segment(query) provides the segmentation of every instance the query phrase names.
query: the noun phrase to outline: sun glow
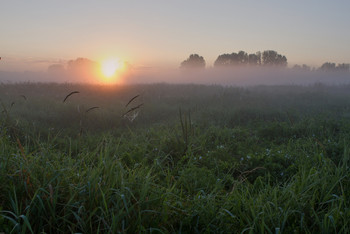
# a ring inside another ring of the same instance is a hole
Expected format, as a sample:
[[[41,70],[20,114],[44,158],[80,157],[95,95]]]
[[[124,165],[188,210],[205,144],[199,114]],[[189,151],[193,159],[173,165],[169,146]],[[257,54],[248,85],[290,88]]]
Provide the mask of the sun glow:
[[[101,62],[101,70],[102,78],[101,82],[106,83],[119,83],[124,69],[124,62],[118,59],[108,59]]]
[[[101,68],[102,72],[104,76],[108,78],[114,76],[116,73],[121,67],[121,62],[118,60],[107,60],[103,62],[102,61]]]

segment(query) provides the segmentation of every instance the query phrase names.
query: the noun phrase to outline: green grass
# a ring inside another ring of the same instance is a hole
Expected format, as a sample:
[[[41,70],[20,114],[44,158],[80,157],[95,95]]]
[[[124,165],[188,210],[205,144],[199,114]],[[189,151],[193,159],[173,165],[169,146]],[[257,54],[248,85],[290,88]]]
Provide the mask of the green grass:
[[[306,87],[290,86],[252,87],[248,88],[192,85],[169,85],[163,84],[114,87],[62,84],[29,84],[0,85],[0,99],[2,103],[0,130],[0,233],[134,233],[139,232],[170,233],[292,233],[347,233],[350,227],[350,182],[349,178],[350,130],[350,87],[328,87],[320,85]],[[134,105],[145,103],[133,123],[122,117],[127,101],[140,94]],[[73,90],[81,91],[62,103],[65,96]],[[93,106],[101,107],[88,113],[84,111]],[[27,101],[19,96],[26,95]]]

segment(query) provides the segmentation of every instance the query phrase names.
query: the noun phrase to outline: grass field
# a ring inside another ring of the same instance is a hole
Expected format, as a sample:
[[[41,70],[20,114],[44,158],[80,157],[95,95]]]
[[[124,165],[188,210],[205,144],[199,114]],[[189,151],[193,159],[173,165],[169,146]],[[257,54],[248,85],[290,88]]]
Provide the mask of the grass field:
[[[309,86],[278,86],[230,87],[195,85],[172,85],[162,84],[121,86],[96,86],[72,84],[54,84],[20,83],[0,85],[0,232],[14,233],[205,233],[347,233],[350,228],[350,86],[327,86],[320,84]],[[80,91],[70,96],[63,102],[66,96],[73,91]],[[127,107],[127,102],[138,95]]]

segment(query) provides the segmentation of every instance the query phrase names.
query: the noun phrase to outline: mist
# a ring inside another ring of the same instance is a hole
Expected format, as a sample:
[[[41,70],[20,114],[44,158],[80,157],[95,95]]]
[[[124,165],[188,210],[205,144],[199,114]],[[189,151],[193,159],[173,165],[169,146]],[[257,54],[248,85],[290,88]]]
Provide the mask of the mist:
[[[300,71],[287,68],[273,68],[259,67],[255,68],[245,67],[237,67],[233,68],[218,68],[196,69],[174,69],[152,68],[131,68],[109,79],[108,84],[119,84],[123,85],[136,84],[166,83],[173,84],[199,84],[212,85],[235,86],[277,85],[311,85],[316,83],[320,83],[328,85],[341,85],[350,83],[350,73],[346,72],[305,71]],[[84,83],[95,84],[108,83],[103,81],[104,78],[92,72],[53,71],[37,72],[12,72],[0,71],[0,83],[14,83],[27,82]]]
[[[321,83],[329,85],[334,85],[349,84],[350,80],[350,74],[345,72],[333,72],[311,71],[296,71],[292,69],[264,68],[242,68],[212,68],[200,70],[183,70],[179,69],[169,70],[150,70],[136,73],[128,78],[127,83],[157,83],[161,82],[177,84],[181,83],[182,84],[190,83],[197,84],[232,86],[245,86],[268,85],[311,85],[317,83]]]

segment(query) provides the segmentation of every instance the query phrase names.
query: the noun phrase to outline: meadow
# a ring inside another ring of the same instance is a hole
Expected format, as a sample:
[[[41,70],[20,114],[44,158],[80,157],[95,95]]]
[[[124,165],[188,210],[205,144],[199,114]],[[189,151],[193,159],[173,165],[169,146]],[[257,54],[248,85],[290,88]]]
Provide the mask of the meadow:
[[[273,86],[226,87],[222,86],[159,84],[117,86],[104,86],[80,84],[31,83],[0,84],[0,232],[11,233],[214,233],[345,233],[350,230],[350,161],[350,85],[328,86],[320,84],[305,86],[284,85]],[[80,91],[65,99],[67,95],[74,91]]]

